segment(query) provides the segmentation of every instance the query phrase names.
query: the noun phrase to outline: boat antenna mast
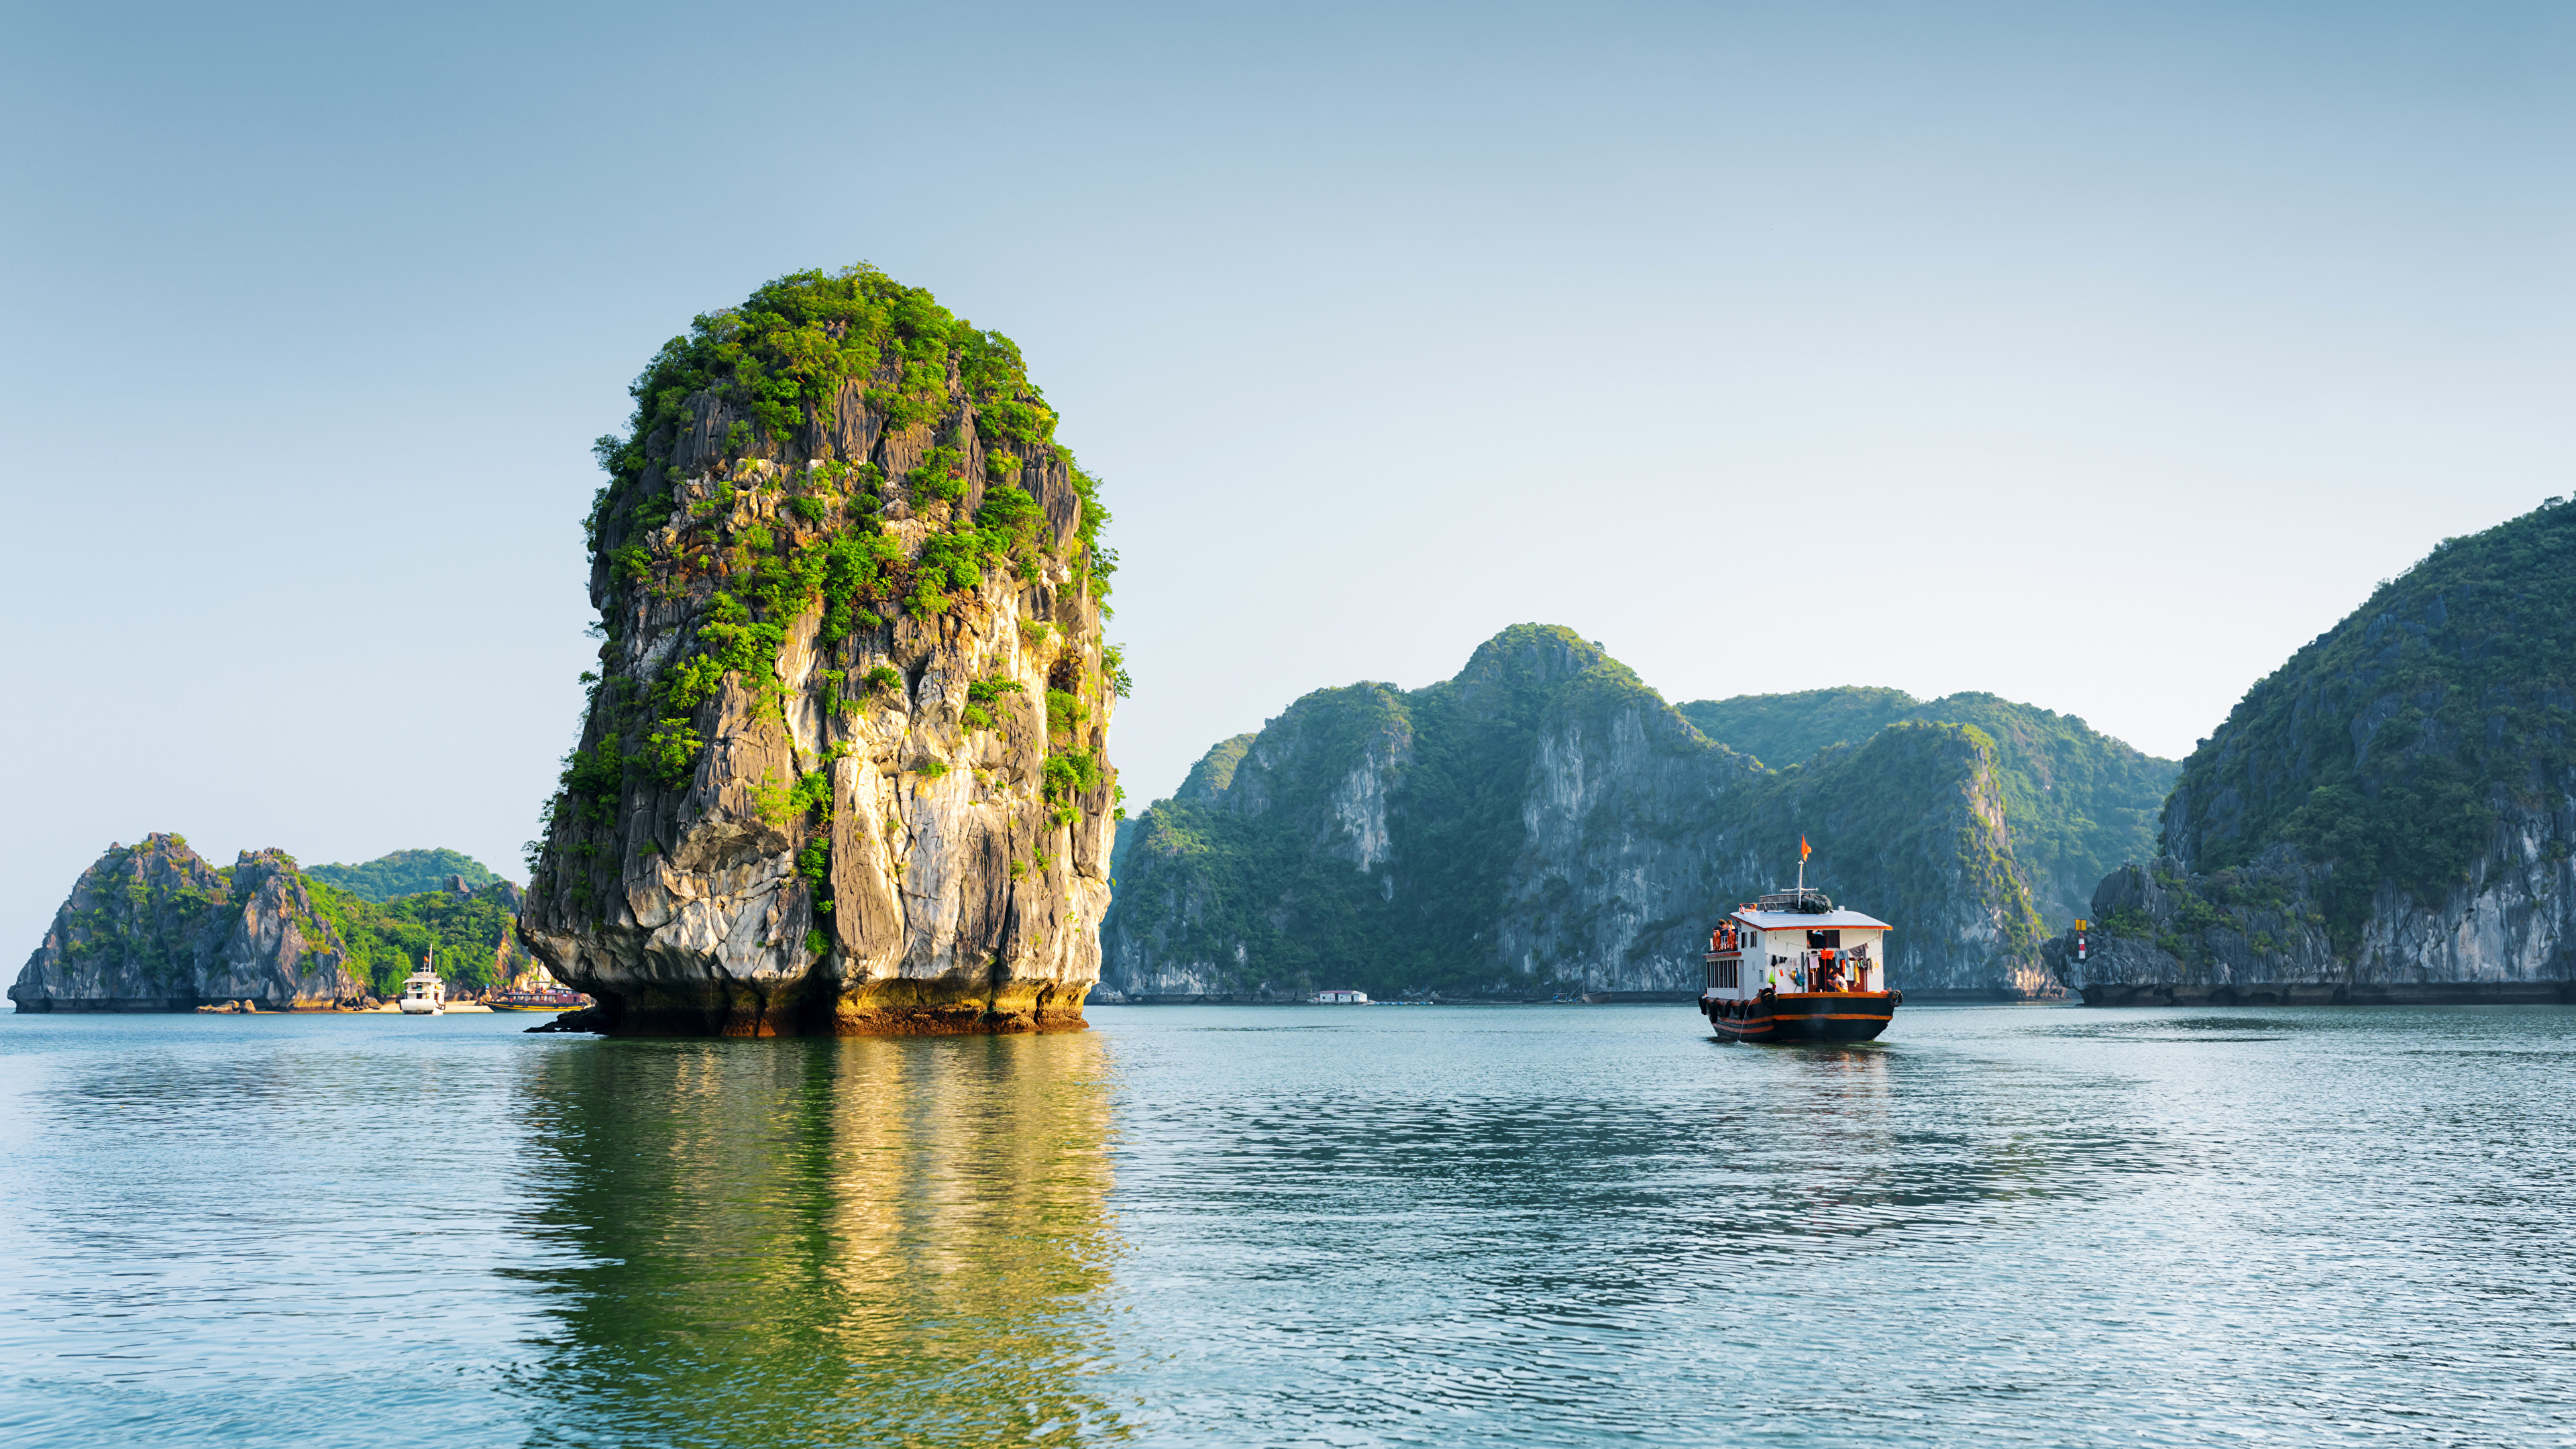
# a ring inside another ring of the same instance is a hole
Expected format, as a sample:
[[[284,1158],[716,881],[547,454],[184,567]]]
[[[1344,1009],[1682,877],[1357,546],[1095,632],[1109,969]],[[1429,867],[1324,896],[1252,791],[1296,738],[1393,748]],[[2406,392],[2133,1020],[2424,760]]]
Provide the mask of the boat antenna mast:
[[[1799,861],[1797,877],[1797,898],[1803,903],[1804,898],[1803,873],[1805,862],[1813,850],[1802,833],[1799,848]]]

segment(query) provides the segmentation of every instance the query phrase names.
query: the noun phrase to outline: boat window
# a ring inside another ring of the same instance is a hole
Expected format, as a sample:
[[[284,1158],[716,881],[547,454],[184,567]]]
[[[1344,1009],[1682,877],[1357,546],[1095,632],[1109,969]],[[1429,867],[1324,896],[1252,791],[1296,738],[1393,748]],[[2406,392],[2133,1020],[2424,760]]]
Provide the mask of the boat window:
[[[1834,948],[1838,949],[1841,944],[1839,929],[1810,930],[1807,932],[1809,950],[1816,950]]]

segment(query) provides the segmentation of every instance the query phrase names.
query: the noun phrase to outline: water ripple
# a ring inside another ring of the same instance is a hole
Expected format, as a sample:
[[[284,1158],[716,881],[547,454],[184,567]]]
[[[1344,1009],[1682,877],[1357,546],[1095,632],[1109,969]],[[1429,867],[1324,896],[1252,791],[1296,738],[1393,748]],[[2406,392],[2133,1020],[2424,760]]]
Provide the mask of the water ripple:
[[[0,1018],[0,1252],[0,1443],[688,1445],[1870,1443],[2564,1443],[2576,1437],[2576,1274],[2565,1213],[2576,1179],[2565,1065],[2576,1052],[2576,1013],[2563,1008],[2122,1010],[1908,1009],[1886,1042],[1826,1051],[1722,1046],[1677,1007],[1097,1009],[1091,1034],[998,1040],[672,1043],[524,1037],[508,1017],[415,1022],[329,1018]]]

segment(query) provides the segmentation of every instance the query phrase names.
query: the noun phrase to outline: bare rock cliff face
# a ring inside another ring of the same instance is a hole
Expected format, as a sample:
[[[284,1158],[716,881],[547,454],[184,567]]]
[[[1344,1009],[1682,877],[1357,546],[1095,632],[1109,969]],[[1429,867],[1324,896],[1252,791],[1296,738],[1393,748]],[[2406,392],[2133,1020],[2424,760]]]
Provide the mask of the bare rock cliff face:
[[[276,849],[241,853],[234,866],[221,871],[205,862],[177,835],[155,834],[136,847],[113,846],[81,876],[8,995],[21,1012],[117,1012],[185,1010],[207,1003],[248,1000],[267,1010],[325,1008],[364,999],[367,989],[349,970],[349,954],[329,923],[319,918],[294,861]]]
[[[2380,1004],[2576,1002],[2576,964],[2569,959],[2576,936],[2576,889],[2564,862],[2547,859],[2545,837],[2519,859],[2484,860],[2480,881],[2432,904],[2385,884],[2372,894],[2365,923],[2350,947],[2338,942],[2319,903],[2333,892],[2334,865],[2311,863],[2289,842],[2276,843],[2252,863],[2212,873],[2188,873],[2171,857],[2126,866],[2103,880],[2095,895],[2086,960],[2075,961],[2070,934],[2044,943],[2047,963],[2095,1005]]]
[[[519,930],[558,979],[599,999],[599,1028],[623,1034],[908,1033],[1081,1026],[1081,1004],[1098,975],[1115,787],[1103,746],[1121,672],[1100,631],[1109,556],[1093,542],[1102,514],[1007,341],[953,320],[921,293],[861,270],[786,279],[673,342],[639,384],[634,436],[602,441],[613,477],[595,513],[592,592],[606,642],[587,720],[554,805]],[[791,370],[819,352],[844,369]]]

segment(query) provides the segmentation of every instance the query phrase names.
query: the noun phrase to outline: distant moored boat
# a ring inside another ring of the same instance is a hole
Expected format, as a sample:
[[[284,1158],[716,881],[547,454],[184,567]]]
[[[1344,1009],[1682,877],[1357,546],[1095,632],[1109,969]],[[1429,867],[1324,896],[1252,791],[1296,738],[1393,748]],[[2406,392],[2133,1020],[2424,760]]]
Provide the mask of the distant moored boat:
[[[430,1015],[445,1014],[445,985],[432,968],[432,958],[425,958],[422,968],[405,979],[398,1006],[401,1013],[407,1015]]]

